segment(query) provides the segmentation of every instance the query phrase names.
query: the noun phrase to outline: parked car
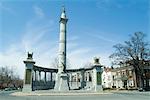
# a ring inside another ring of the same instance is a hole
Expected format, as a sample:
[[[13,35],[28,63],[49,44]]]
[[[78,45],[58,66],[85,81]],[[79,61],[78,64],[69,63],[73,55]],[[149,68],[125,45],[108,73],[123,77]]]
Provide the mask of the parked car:
[[[17,88],[15,87],[7,87],[9,88],[5,88],[4,91],[8,91],[17,90]]]

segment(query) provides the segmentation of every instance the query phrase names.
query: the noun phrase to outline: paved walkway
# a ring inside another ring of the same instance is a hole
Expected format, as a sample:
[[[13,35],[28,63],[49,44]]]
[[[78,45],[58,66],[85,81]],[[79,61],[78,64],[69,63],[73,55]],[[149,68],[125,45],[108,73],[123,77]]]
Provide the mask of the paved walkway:
[[[81,92],[83,91],[79,92],[80,91],[72,92],[55,92],[49,91],[51,92],[47,91],[37,91],[35,92],[27,92],[29,93],[23,92],[16,92],[11,94],[11,95],[16,96],[72,96],[87,95],[106,95],[111,94],[113,93],[107,92]]]
[[[145,94],[143,95],[147,94],[145,95],[150,95],[150,91],[146,92],[133,91],[127,90],[119,91],[121,90],[116,90],[102,91],[97,92],[89,91],[83,91],[79,90],[78,92],[78,90],[74,91],[65,91],[67,92],[60,91],[62,92],[47,90],[39,90],[41,91],[27,92],[15,92],[9,95],[18,96],[72,96],[87,95],[102,95],[117,94],[115,93],[120,94],[131,94],[129,95],[135,94],[135,93],[140,95]]]
[[[15,91],[3,91],[1,92],[0,93],[0,100],[121,100],[119,99],[124,100],[149,100],[150,98],[150,92],[146,92],[130,91],[120,91],[116,92],[118,91],[111,93],[113,94],[109,93],[105,93],[107,92],[101,93],[82,93],[84,92],[80,93],[79,92],[77,93],[73,93],[72,91],[72,95],[69,91],[69,93],[57,93],[59,94],[55,93],[45,93],[45,91],[38,91],[30,93],[28,93],[25,95],[24,93],[20,92],[18,92],[13,93]],[[17,93],[17,95],[12,95],[12,93],[14,94]],[[32,94],[35,93],[34,95]],[[20,97],[19,95],[20,93]],[[22,95],[24,94],[24,96]]]

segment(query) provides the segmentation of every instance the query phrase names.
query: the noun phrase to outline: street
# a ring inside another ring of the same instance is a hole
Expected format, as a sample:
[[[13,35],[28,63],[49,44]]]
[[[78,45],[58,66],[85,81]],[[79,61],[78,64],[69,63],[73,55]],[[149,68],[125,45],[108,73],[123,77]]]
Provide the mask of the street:
[[[9,95],[14,92],[10,91],[0,91],[0,100],[121,100],[119,99],[124,100],[149,100],[150,98],[150,92],[137,92],[131,91],[133,92],[129,91],[131,92],[114,92],[111,94],[106,94],[94,95],[90,95],[86,94],[88,95],[73,96],[67,95],[69,96],[15,96]]]

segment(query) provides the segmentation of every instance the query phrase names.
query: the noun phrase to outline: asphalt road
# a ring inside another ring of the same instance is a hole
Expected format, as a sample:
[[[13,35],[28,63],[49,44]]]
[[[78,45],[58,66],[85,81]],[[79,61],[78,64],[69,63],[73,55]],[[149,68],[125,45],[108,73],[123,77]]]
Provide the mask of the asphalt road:
[[[81,96],[83,95],[79,96],[11,96],[10,94],[14,92],[12,91],[0,91],[0,100],[150,100],[150,92],[116,92],[112,94],[108,94],[94,95],[85,95]]]

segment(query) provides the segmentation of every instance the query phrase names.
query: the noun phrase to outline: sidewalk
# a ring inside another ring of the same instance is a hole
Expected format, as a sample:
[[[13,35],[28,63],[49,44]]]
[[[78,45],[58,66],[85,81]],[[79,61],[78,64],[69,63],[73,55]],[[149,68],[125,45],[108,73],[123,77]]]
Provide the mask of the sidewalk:
[[[54,92],[50,91],[52,92],[46,91],[48,92],[42,91],[34,91],[36,92],[31,92],[27,93],[23,92],[17,92],[10,94],[13,96],[73,96],[88,95],[104,95],[113,94],[109,92],[89,92],[91,91],[87,92],[81,92],[83,91],[79,92],[81,91],[72,92],[68,91],[69,92],[55,92],[57,91]]]
[[[150,97],[150,91],[146,91],[140,92],[137,90],[105,90],[105,92],[109,92],[115,94],[134,94],[145,95],[149,95]]]
[[[30,92],[26,93],[28,92],[15,92],[10,95],[15,96],[73,96],[88,95],[102,95],[117,94],[138,94],[142,95],[140,94],[144,95],[142,94],[146,95],[150,95],[150,91],[142,92],[140,92],[136,90],[106,90],[101,92],[87,91],[78,90],[80,91],[76,90],[77,91],[64,91],[66,92],[62,91],[58,92],[59,91],[44,90],[39,90],[41,91],[36,91]]]

